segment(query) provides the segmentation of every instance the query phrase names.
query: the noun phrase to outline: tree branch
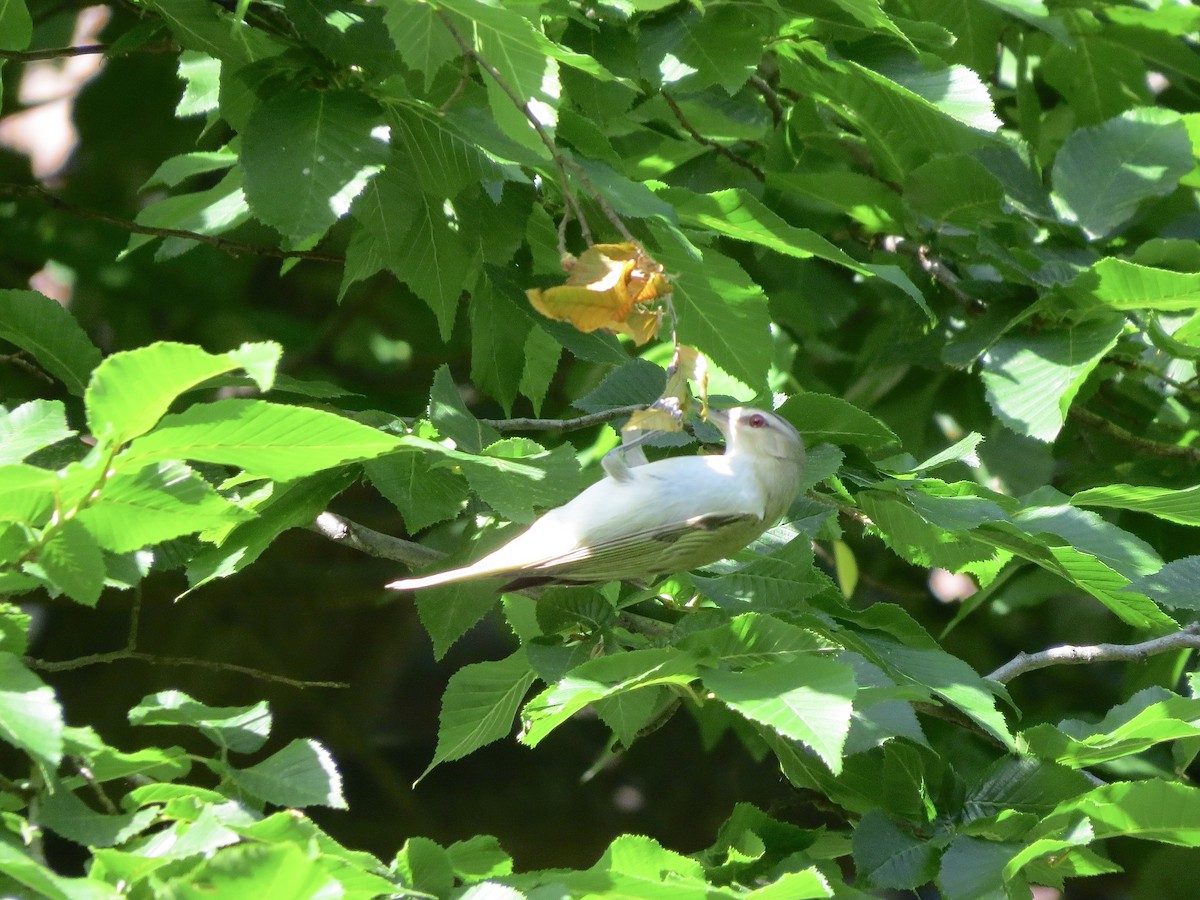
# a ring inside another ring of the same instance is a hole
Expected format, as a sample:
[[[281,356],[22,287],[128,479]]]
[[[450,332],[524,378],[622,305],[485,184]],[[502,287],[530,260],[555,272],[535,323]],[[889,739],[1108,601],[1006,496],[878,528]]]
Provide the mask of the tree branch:
[[[663,97],[671,111],[681,125],[696,142],[712,149],[735,164],[749,171],[761,182],[765,182],[765,174],[762,169],[749,161],[739,156],[727,147],[719,142],[703,135],[688,121],[682,110],[672,96],[667,91],[660,91]]]
[[[426,565],[444,558],[445,554],[417,543],[386,535],[326,510],[319,515],[309,529],[333,541],[376,558],[386,559],[414,567]]]
[[[31,668],[47,672],[69,671],[94,665],[129,660],[140,661],[158,665],[201,668],[219,672],[232,672],[249,676],[258,680],[283,684],[297,689],[312,688],[346,688],[349,684],[332,681],[314,681],[297,679],[237,664],[192,657],[161,656],[126,648],[104,653],[98,653],[67,660],[43,660],[26,656],[24,662]]]
[[[1139,661],[1158,654],[1180,650],[1200,649],[1200,623],[1193,623],[1178,632],[1132,644],[1062,645],[1034,653],[1021,653],[988,675],[991,680],[1006,683],[1026,672],[1057,665],[1076,665],[1115,661]]]
[[[1136,448],[1141,451],[1155,456],[1182,459],[1194,462],[1200,462],[1200,449],[1167,444],[1147,439],[1135,434],[1108,420],[1087,410],[1072,406],[1068,413],[1069,417],[1117,440]]]
[[[71,203],[35,185],[6,184],[0,184],[0,197],[24,198],[37,200],[69,214],[105,223],[129,232],[160,237],[174,237],[189,240],[208,245],[235,256],[245,254],[284,259],[294,258],[325,262],[344,263],[344,257],[306,250],[288,250],[251,244],[179,229],[153,227],[115,217]]]
[[[112,45],[102,44],[83,45],[23,51],[11,50],[0,50],[0,59],[22,63],[33,61],[75,57],[89,55],[109,54]],[[149,44],[120,51],[113,55],[121,56],[136,53],[174,53],[180,50],[179,46],[173,43],[164,43],[160,44]]]
[[[562,432],[582,429],[605,423],[645,408],[645,403],[618,407],[569,419],[518,418],[504,419],[481,419],[480,421],[499,431],[553,431]]]
[[[986,307],[984,301],[972,296],[962,289],[959,276],[948,267],[937,257],[933,255],[929,245],[918,243],[898,235],[887,235],[881,242],[884,249],[889,252],[907,255],[916,260],[923,271],[932,279],[943,286],[953,297],[969,311],[982,312]]]

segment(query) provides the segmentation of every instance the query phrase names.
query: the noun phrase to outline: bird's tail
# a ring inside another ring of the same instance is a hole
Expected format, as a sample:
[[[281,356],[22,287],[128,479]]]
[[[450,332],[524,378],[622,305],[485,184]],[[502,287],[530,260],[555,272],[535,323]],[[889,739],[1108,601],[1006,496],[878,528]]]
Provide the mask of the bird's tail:
[[[456,569],[423,577],[402,579],[389,583],[384,586],[389,589],[407,591],[416,590],[466,579],[473,575],[465,569]]]

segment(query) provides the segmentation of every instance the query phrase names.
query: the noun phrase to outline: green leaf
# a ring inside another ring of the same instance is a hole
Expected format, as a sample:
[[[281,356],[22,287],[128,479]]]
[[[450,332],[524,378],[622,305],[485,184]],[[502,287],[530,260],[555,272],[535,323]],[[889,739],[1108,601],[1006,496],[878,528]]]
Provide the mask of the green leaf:
[[[1089,489],[1076,493],[1070,501],[1073,506],[1093,506],[1125,509],[1148,513],[1162,519],[1184,525],[1200,526],[1200,486],[1179,490],[1124,484],[1111,484]]]
[[[26,464],[13,464],[0,467],[0,522],[10,521],[23,522],[33,526],[41,526],[54,507],[56,489],[60,483],[53,472]]]
[[[1114,783],[1097,788],[1077,798],[1063,802],[1041,828],[1049,832],[1051,825],[1085,816],[1091,821],[1097,839],[1125,836],[1188,847],[1200,847],[1200,789],[1182,784],[1153,779]]]
[[[255,216],[295,241],[322,234],[349,211],[352,202],[389,159],[389,148],[382,136],[382,111],[363,93],[348,91],[322,91],[296,89],[274,96],[256,105],[241,135],[246,197]]]
[[[516,713],[535,677],[522,650],[502,660],[471,664],[461,668],[450,678],[443,696],[439,720],[438,743],[434,757],[421,776],[421,780],[439,764],[461,758],[490,743],[511,733]]]
[[[1030,751],[1038,756],[1072,768],[1084,768],[1140,753],[1159,743],[1200,736],[1200,701],[1181,697],[1159,688],[1151,688],[1141,691],[1125,703],[1113,708],[1099,723],[1092,724],[1071,720],[1060,722],[1057,727],[1047,724],[1038,725],[1024,731],[1021,736]],[[1075,793],[1082,793],[1083,783]]]
[[[486,580],[477,582],[469,581],[436,586],[417,593],[415,602],[421,622],[432,639],[435,658],[442,659],[451,646],[496,605],[500,595],[495,581]]]
[[[195,176],[228,169],[237,164],[236,141],[217,151],[198,151],[185,153],[170,157],[164,161],[141,187],[142,191],[161,186],[176,187],[184,181]]]
[[[700,659],[731,667],[748,667],[789,662],[831,649],[832,644],[812,631],[790,624],[772,616],[753,612],[736,616],[720,626],[689,633],[677,642],[676,646]]]
[[[875,888],[911,889],[919,887],[932,879],[936,871],[935,849],[932,844],[902,830],[880,810],[872,810],[860,820],[853,832],[854,862],[857,873]]]
[[[100,363],[101,355],[76,321],[60,303],[33,291],[0,290],[0,340],[7,341],[28,352],[40,366],[63,383],[73,395],[83,396],[90,372]]]
[[[276,363],[282,351],[278,344],[245,344],[237,350],[224,354],[211,354],[194,345],[166,342],[158,342],[138,349],[113,354],[97,367],[88,385],[85,397],[89,429],[97,439],[119,446],[150,430],[179,395],[216,376],[242,368],[254,375],[262,390],[269,388]],[[264,355],[267,361],[263,369]]]
[[[182,46],[220,59],[234,69],[251,62],[284,52],[285,46],[274,39],[265,30],[251,27],[240,18],[225,14],[204,0],[148,0],[147,5],[165,21]]]
[[[959,154],[936,157],[910,172],[905,185],[904,198],[913,210],[929,218],[936,226],[951,225],[974,230],[985,224],[1002,218],[1001,204],[1004,199],[1004,191],[999,181],[974,157]]]
[[[1106,257],[1079,274],[1070,284],[1058,293],[1074,307],[1088,309],[1103,306],[1118,310],[1157,310],[1165,312],[1190,312],[1200,308],[1200,273],[1180,272],[1136,264],[1119,258]]]
[[[63,712],[54,691],[37,676],[24,666],[19,657],[7,652],[0,652],[0,738],[31,755],[44,772],[53,773],[63,756]]]
[[[150,826],[157,817],[156,809],[146,808],[121,815],[101,814],[91,809],[73,792],[60,785],[42,803],[39,812],[39,823],[64,838],[88,847],[111,847],[125,842]]]
[[[530,329],[524,349],[524,364],[518,390],[531,401],[535,415],[541,415],[542,406],[558,368],[563,348],[555,339],[540,327]]]
[[[522,715],[523,726],[520,741],[530,747],[536,746],[552,731],[584,707],[601,699],[664,684],[686,685],[697,678],[698,662],[692,655],[667,648],[634,650],[592,659],[572,669],[563,678],[527,703]]]
[[[29,46],[32,35],[32,20],[24,0],[0,0],[0,50],[22,50]]]
[[[946,898],[977,898],[981,900],[1008,896],[1001,887],[1003,873],[1007,864],[1021,848],[1020,844],[985,841],[961,835],[954,838],[942,856],[937,882]]]
[[[659,398],[666,387],[666,372],[661,366],[641,358],[635,358],[607,373],[597,386],[584,396],[573,401],[573,406],[586,412],[593,413],[630,405],[649,405]]]
[[[1068,410],[1080,388],[1104,355],[1113,347],[1124,328],[1124,319],[1113,316],[1061,328],[1005,336],[993,345],[984,359],[982,376],[988,402],[999,419],[1012,430],[1044,442],[1054,442],[1062,427]]]
[[[0,466],[20,462],[33,453],[76,434],[67,424],[65,407],[60,401],[32,400],[9,411],[0,406]]]
[[[691,91],[718,83],[730,96],[747,82],[762,57],[767,33],[767,25],[761,11],[749,7],[716,6],[702,10],[690,8],[679,14],[647,23],[644,27],[640,44],[641,65],[645,77]],[[688,73],[682,77],[674,75],[676,71]]]
[[[3,841],[0,845],[0,872],[15,883],[29,888],[33,893],[29,895],[52,900],[118,900],[120,895],[115,887],[91,878],[66,878],[57,874],[44,864],[26,853],[14,843]]]
[[[347,805],[342,793],[342,779],[328,750],[315,740],[296,739],[279,751],[256,765],[243,769],[220,766],[221,771],[241,790],[264,801],[281,806],[301,808],[314,805],[320,805],[343,810]]]
[[[467,497],[467,484],[462,476],[445,468],[435,466],[426,454],[415,452],[402,452],[387,455],[367,462],[364,468],[366,475],[379,492],[401,512],[406,529],[411,535],[431,525],[454,517],[460,512]]]
[[[187,466],[176,461],[147,466],[136,473],[118,472],[106,480],[97,499],[77,514],[76,520],[83,523],[102,548],[117,553],[127,552],[185,535],[236,524],[253,518],[253,513],[233,505],[220,496],[209,484]]]
[[[838,397],[814,393],[801,393],[790,398],[779,408],[779,413],[796,425],[809,447],[824,442],[845,446],[857,446],[869,452],[900,444],[899,439],[891,429],[876,418]]]
[[[216,896],[262,900],[292,900],[299,897],[321,898],[338,896],[343,893],[343,887],[329,870],[327,862],[319,857],[313,859],[300,844],[281,844],[271,845],[247,843],[225,848],[185,875],[180,875],[165,882],[163,889],[181,900],[202,900]]]
[[[215,185],[205,190],[164,197],[154,201],[140,210],[135,219],[136,223],[148,228],[173,229],[213,236],[230,231],[249,220],[250,212],[243,190],[242,172],[234,169]],[[196,247],[199,243],[184,237],[172,236],[165,238],[156,256],[159,261],[172,258]],[[130,237],[119,258],[123,259],[126,255],[156,239],[156,235],[145,233],[133,233]]]
[[[470,306],[471,340],[471,378],[477,388],[498,401],[507,415],[511,414],[525,360],[524,355],[526,341],[532,327],[530,321],[501,287],[485,277],[473,293]]]
[[[268,738],[272,723],[272,717],[266,701],[243,707],[211,707],[179,691],[164,691],[144,698],[127,713],[132,725],[166,725],[196,728],[221,749],[239,753],[252,753],[261,748]]]
[[[91,727],[66,727],[64,731],[64,752],[68,755],[78,757],[86,763],[91,779],[98,783],[128,778],[140,778],[161,781],[170,781],[188,774],[192,764],[184,749],[175,746],[163,748],[153,747],[131,752],[124,752],[104,743]],[[73,787],[69,778],[64,782]]]
[[[432,115],[419,108],[404,105],[389,116],[396,151],[406,156],[401,167],[394,161],[391,167],[399,169],[425,192],[434,197],[453,198],[469,185],[501,180],[501,167],[482,153],[474,141],[463,136],[444,119]],[[397,6],[389,8],[389,16]]]
[[[712,249],[704,250],[702,259],[693,256],[664,234],[658,241],[660,249],[656,258],[674,278],[672,296],[678,319],[679,341],[697,347],[728,373],[753,387],[764,383],[771,359],[770,318],[765,297],[761,289],[736,262]]]
[[[259,400],[233,398],[193,406],[181,413],[166,416],[154,431],[134,441],[113,463],[118,468],[177,458],[237,466],[251,473],[283,482],[348,463],[374,458],[403,447],[404,440],[334,414],[310,408],[286,406]]]
[[[332,0],[287,0],[285,7],[288,17],[302,36],[328,58],[341,66],[380,71],[391,71],[394,67],[396,51],[384,22],[385,10],[381,8],[347,4]]]
[[[443,464],[461,467],[473,491],[505,518],[522,523],[533,521],[535,510],[551,508],[562,504],[579,492],[583,486],[574,450],[569,444],[560,445],[548,451],[527,438],[507,438],[485,447],[482,456],[445,451],[447,458]]]
[[[422,74],[425,90],[429,89],[442,66],[461,55],[461,49],[445,26],[436,16],[432,7],[426,4],[391,3],[385,9],[384,22],[404,63]]]
[[[101,549],[85,527],[77,521],[67,520],[55,526],[39,549],[35,561],[27,562],[24,567],[25,571],[40,577],[75,601],[87,606],[95,606],[102,590],[105,576],[104,560]]]
[[[405,214],[412,218],[412,223],[395,252],[386,257],[389,267],[434,313],[438,320],[439,334],[443,341],[448,341],[453,330],[459,302],[465,291],[464,274],[471,271],[476,262],[470,253],[456,227],[452,228],[444,205],[423,194],[408,200],[413,209]]]
[[[1076,223],[1092,240],[1107,237],[1133,216],[1142,201],[1170,193],[1175,189],[1180,178],[1193,168],[1192,150],[1186,127],[1178,114],[1168,109],[1138,107],[1097,126],[1078,129],[1066,138],[1055,159],[1052,172],[1055,202],[1063,221]]]
[[[853,668],[841,662],[814,656],[807,656],[785,662],[758,666],[740,671],[712,671],[703,673],[702,682],[719,700],[738,713],[810,748],[835,775],[842,767],[842,751],[850,725],[852,702],[857,689]]]
[[[1161,604],[1171,608],[1200,610],[1200,556],[1195,555],[1169,562],[1157,571],[1134,579],[1125,589],[1131,592],[1144,595]]]
[[[267,497],[254,505],[255,517],[238,525],[226,533],[205,536],[217,545],[204,549],[192,556],[187,565],[189,592],[215,579],[227,577],[240,571],[258,559],[279,534],[290,528],[308,526],[328,507],[332,498],[350,486],[355,476],[353,469],[347,467],[325,472],[286,484],[273,484]]]

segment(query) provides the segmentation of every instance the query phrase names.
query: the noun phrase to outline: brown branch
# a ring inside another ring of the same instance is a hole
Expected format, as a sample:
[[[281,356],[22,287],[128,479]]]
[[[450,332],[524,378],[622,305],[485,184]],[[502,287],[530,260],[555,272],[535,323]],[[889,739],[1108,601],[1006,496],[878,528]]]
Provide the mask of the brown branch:
[[[562,432],[582,429],[605,423],[645,408],[645,403],[618,407],[569,419],[516,418],[508,419],[481,419],[480,421],[499,431],[553,431]]]
[[[1034,653],[1021,653],[988,675],[989,679],[1002,683],[1006,683],[1026,672],[1057,665],[1076,665],[1115,661],[1141,661],[1153,655],[1174,651],[1200,649],[1200,623],[1194,623],[1177,632],[1133,644],[1062,645]]]
[[[24,198],[37,200],[66,213],[111,225],[129,232],[167,238],[174,237],[208,245],[234,256],[245,254],[284,259],[294,258],[325,262],[344,263],[344,257],[305,250],[288,250],[251,244],[179,229],[153,227],[115,217],[71,203],[35,185],[0,184],[0,197]]]
[[[44,660],[26,657],[24,661],[31,668],[47,672],[69,671],[94,665],[130,660],[145,662],[156,665],[203,668],[211,671],[239,673],[263,681],[283,684],[297,689],[312,688],[345,688],[349,685],[343,682],[302,680],[237,664],[192,657],[161,656],[136,650],[123,649],[104,653],[98,653],[67,660]]]
[[[759,92],[772,115],[774,123],[777,126],[782,122],[786,114],[778,95],[770,83],[758,74],[750,77],[749,83]]]
[[[24,358],[24,350],[14,354],[0,354],[0,364],[6,363],[12,365],[25,371],[29,374],[42,380],[52,385],[56,383],[54,379],[45,372],[39,366]]]
[[[1155,456],[1181,459],[1200,463],[1200,449],[1167,444],[1147,439],[1135,434],[1108,420],[1085,409],[1073,407],[1068,411],[1068,417],[1141,451]]]
[[[762,169],[735,153],[727,147],[719,142],[703,135],[690,123],[673,97],[665,91],[660,91],[666,103],[680,124],[697,143],[709,147],[735,164],[749,171],[761,182],[765,182],[765,174]]]
[[[962,305],[970,312],[978,313],[987,308],[985,302],[961,289],[959,276],[937,257],[933,255],[928,245],[917,243],[901,236],[890,235],[883,238],[881,245],[887,252],[903,254],[915,259],[921,268],[931,279],[940,284]]]
[[[92,55],[109,54],[112,45],[102,44],[85,45],[22,51],[12,50],[0,50],[0,59],[8,60],[21,63],[25,62]],[[173,43],[164,43],[160,44],[149,44],[118,51],[111,55],[121,56],[136,53],[174,53],[180,50],[179,46]]]
[[[309,529],[335,542],[374,557],[402,563],[411,567],[426,565],[444,558],[446,554],[425,546],[381,533],[326,510],[319,515]]]

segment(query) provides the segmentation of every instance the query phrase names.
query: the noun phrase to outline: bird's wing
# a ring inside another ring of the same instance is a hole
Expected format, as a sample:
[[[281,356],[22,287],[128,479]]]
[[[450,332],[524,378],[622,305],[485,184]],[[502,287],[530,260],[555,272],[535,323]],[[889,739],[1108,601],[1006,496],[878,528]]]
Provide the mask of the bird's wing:
[[[571,580],[609,581],[683,571],[721,559],[738,550],[764,530],[762,517],[752,514],[719,513],[701,516],[626,533],[539,562],[526,568],[530,571]]]

